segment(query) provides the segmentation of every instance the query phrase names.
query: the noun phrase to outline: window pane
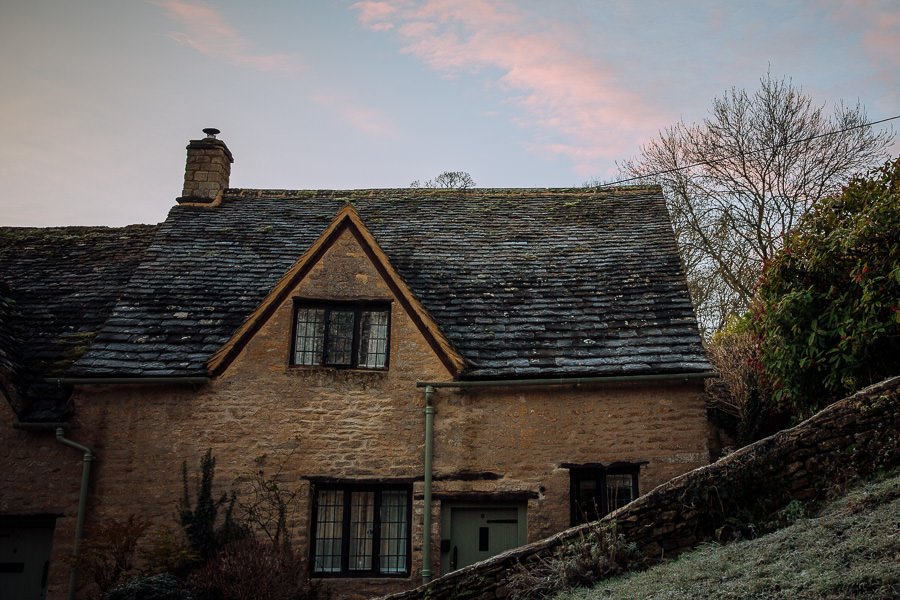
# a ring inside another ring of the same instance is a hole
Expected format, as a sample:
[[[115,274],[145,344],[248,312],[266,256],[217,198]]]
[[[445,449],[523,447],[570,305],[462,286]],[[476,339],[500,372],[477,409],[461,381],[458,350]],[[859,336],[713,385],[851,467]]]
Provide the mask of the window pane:
[[[627,504],[633,500],[633,476],[630,474],[607,474],[606,479],[607,489],[610,511],[614,510]]]
[[[577,499],[576,503],[578,512],[576,519],[577,523],[596,520],[602,515],[603,511],[601,497],[598,492],[597,477],[600,475],[595,474],[591,475],[584,475],[591,478],[580,479],[577,483]]]
[[[354,324],[354,312],[333,310],[330,314],[328,347],[326,353],[326,363],[334,365],[352,365],[352,348]]]
[[[343,522],[343,492],[339,490],[319,490],[317,498],[316,533],[314,571],[321,573],[332,573],[341,571],[341,565]]]
[[[383,368],[386,364],[389,311],[365,311],[361,313],[360,322],[358,366],[366,368]]]
[[[349,557],[349,570],[372,570],[372,539],[374,531],[374,492],[352,492],[351,499]]]
[[[321,363],[322,349],[322,344],[324,333],[324,309],[299,308],[296,317],[296,331],[294,364],[303,365],[317,365]]]
[[[407,492],[400,490],[395,491],[386,491],[382,493],[380,516],[381,523],[380,540],[380,573],[404,573],[407,568],[407,550],[408,522],[407,513],[408,501]]]

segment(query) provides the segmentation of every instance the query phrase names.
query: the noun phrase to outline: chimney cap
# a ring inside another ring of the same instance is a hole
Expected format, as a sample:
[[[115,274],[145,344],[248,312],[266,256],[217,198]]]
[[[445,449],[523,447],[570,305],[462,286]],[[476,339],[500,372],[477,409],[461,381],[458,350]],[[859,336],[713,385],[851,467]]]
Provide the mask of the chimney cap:
[[[221,133],[220,129],[214,128],[203,128],[203,133],[207,134],[207,138],[216,139],[216,135]]]

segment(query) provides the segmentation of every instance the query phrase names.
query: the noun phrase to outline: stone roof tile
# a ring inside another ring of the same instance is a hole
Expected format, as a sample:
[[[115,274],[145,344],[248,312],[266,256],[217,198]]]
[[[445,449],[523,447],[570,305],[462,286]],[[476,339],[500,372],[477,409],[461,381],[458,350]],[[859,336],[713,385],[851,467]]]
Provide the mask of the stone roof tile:
[[[45,378],[61,376],[85,350],[110,313],[119,293],[142,257],[155,231],[155,226],[136,225],[122,228],[90,227],[16,228],[0,227],[0,287],[6,287],[5,304],[14,303],[16,312],[0,310],[0,356],[8,352],[3,347],[14,337],[16,346],[15,384],[22,395],[22,404],[14,407],[22,420],[56,420],[66,415],[68,390],[45,382]]]
[[[90,349],[69,373],[82,376],[205,375],[207,358],[226,342],[287,270],[320,235],[345,203],[350,201],[398,271],[450,341],[471,364],[463,377],[497,377],[682,373],[708,370],[664,202],[658,187],[611,190],[372,190],[324,191],[228,190],[218,207],[177,206],[172,209]]]

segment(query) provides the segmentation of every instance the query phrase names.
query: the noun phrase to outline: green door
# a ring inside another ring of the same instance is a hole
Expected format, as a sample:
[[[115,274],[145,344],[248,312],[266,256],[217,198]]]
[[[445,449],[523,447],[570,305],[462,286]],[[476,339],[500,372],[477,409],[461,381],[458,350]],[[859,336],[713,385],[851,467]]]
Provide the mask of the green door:
[[[41,600],[45,597],[54,522],[54,518],[30,518],[0,517],[0,597],[18,600]]]
[[[449,511],[449,543],[445,541],[442,545],[442,572],[446,573],[475,563],[521,545],[525,543],[525,507],[509,506],[451,506],[445,508]]]

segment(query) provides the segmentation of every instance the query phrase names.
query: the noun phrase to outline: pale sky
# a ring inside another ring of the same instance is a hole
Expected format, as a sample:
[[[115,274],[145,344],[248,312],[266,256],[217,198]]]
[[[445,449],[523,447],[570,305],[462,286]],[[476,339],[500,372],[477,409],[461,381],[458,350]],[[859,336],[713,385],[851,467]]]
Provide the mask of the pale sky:
[[[565,187],[616,174],[616,163],[637,155],[641,145],[677,120],[696,121],[707,115],[712,99],[734,86],[753,90],[764,73],[788,77],[829,110],[838,101],[864,104],[871,121],[900,114],[900,3],[896,0],[795,1],[407,0],[362,1],[114,0],[0,0],[0,226],[117,225],[160,222],[181,192],[187,140],[203,137],[203,127],[217,127],[235,157],[230,186],[295,189],[400,188],[448,170],[468,171],[480,187]]]

